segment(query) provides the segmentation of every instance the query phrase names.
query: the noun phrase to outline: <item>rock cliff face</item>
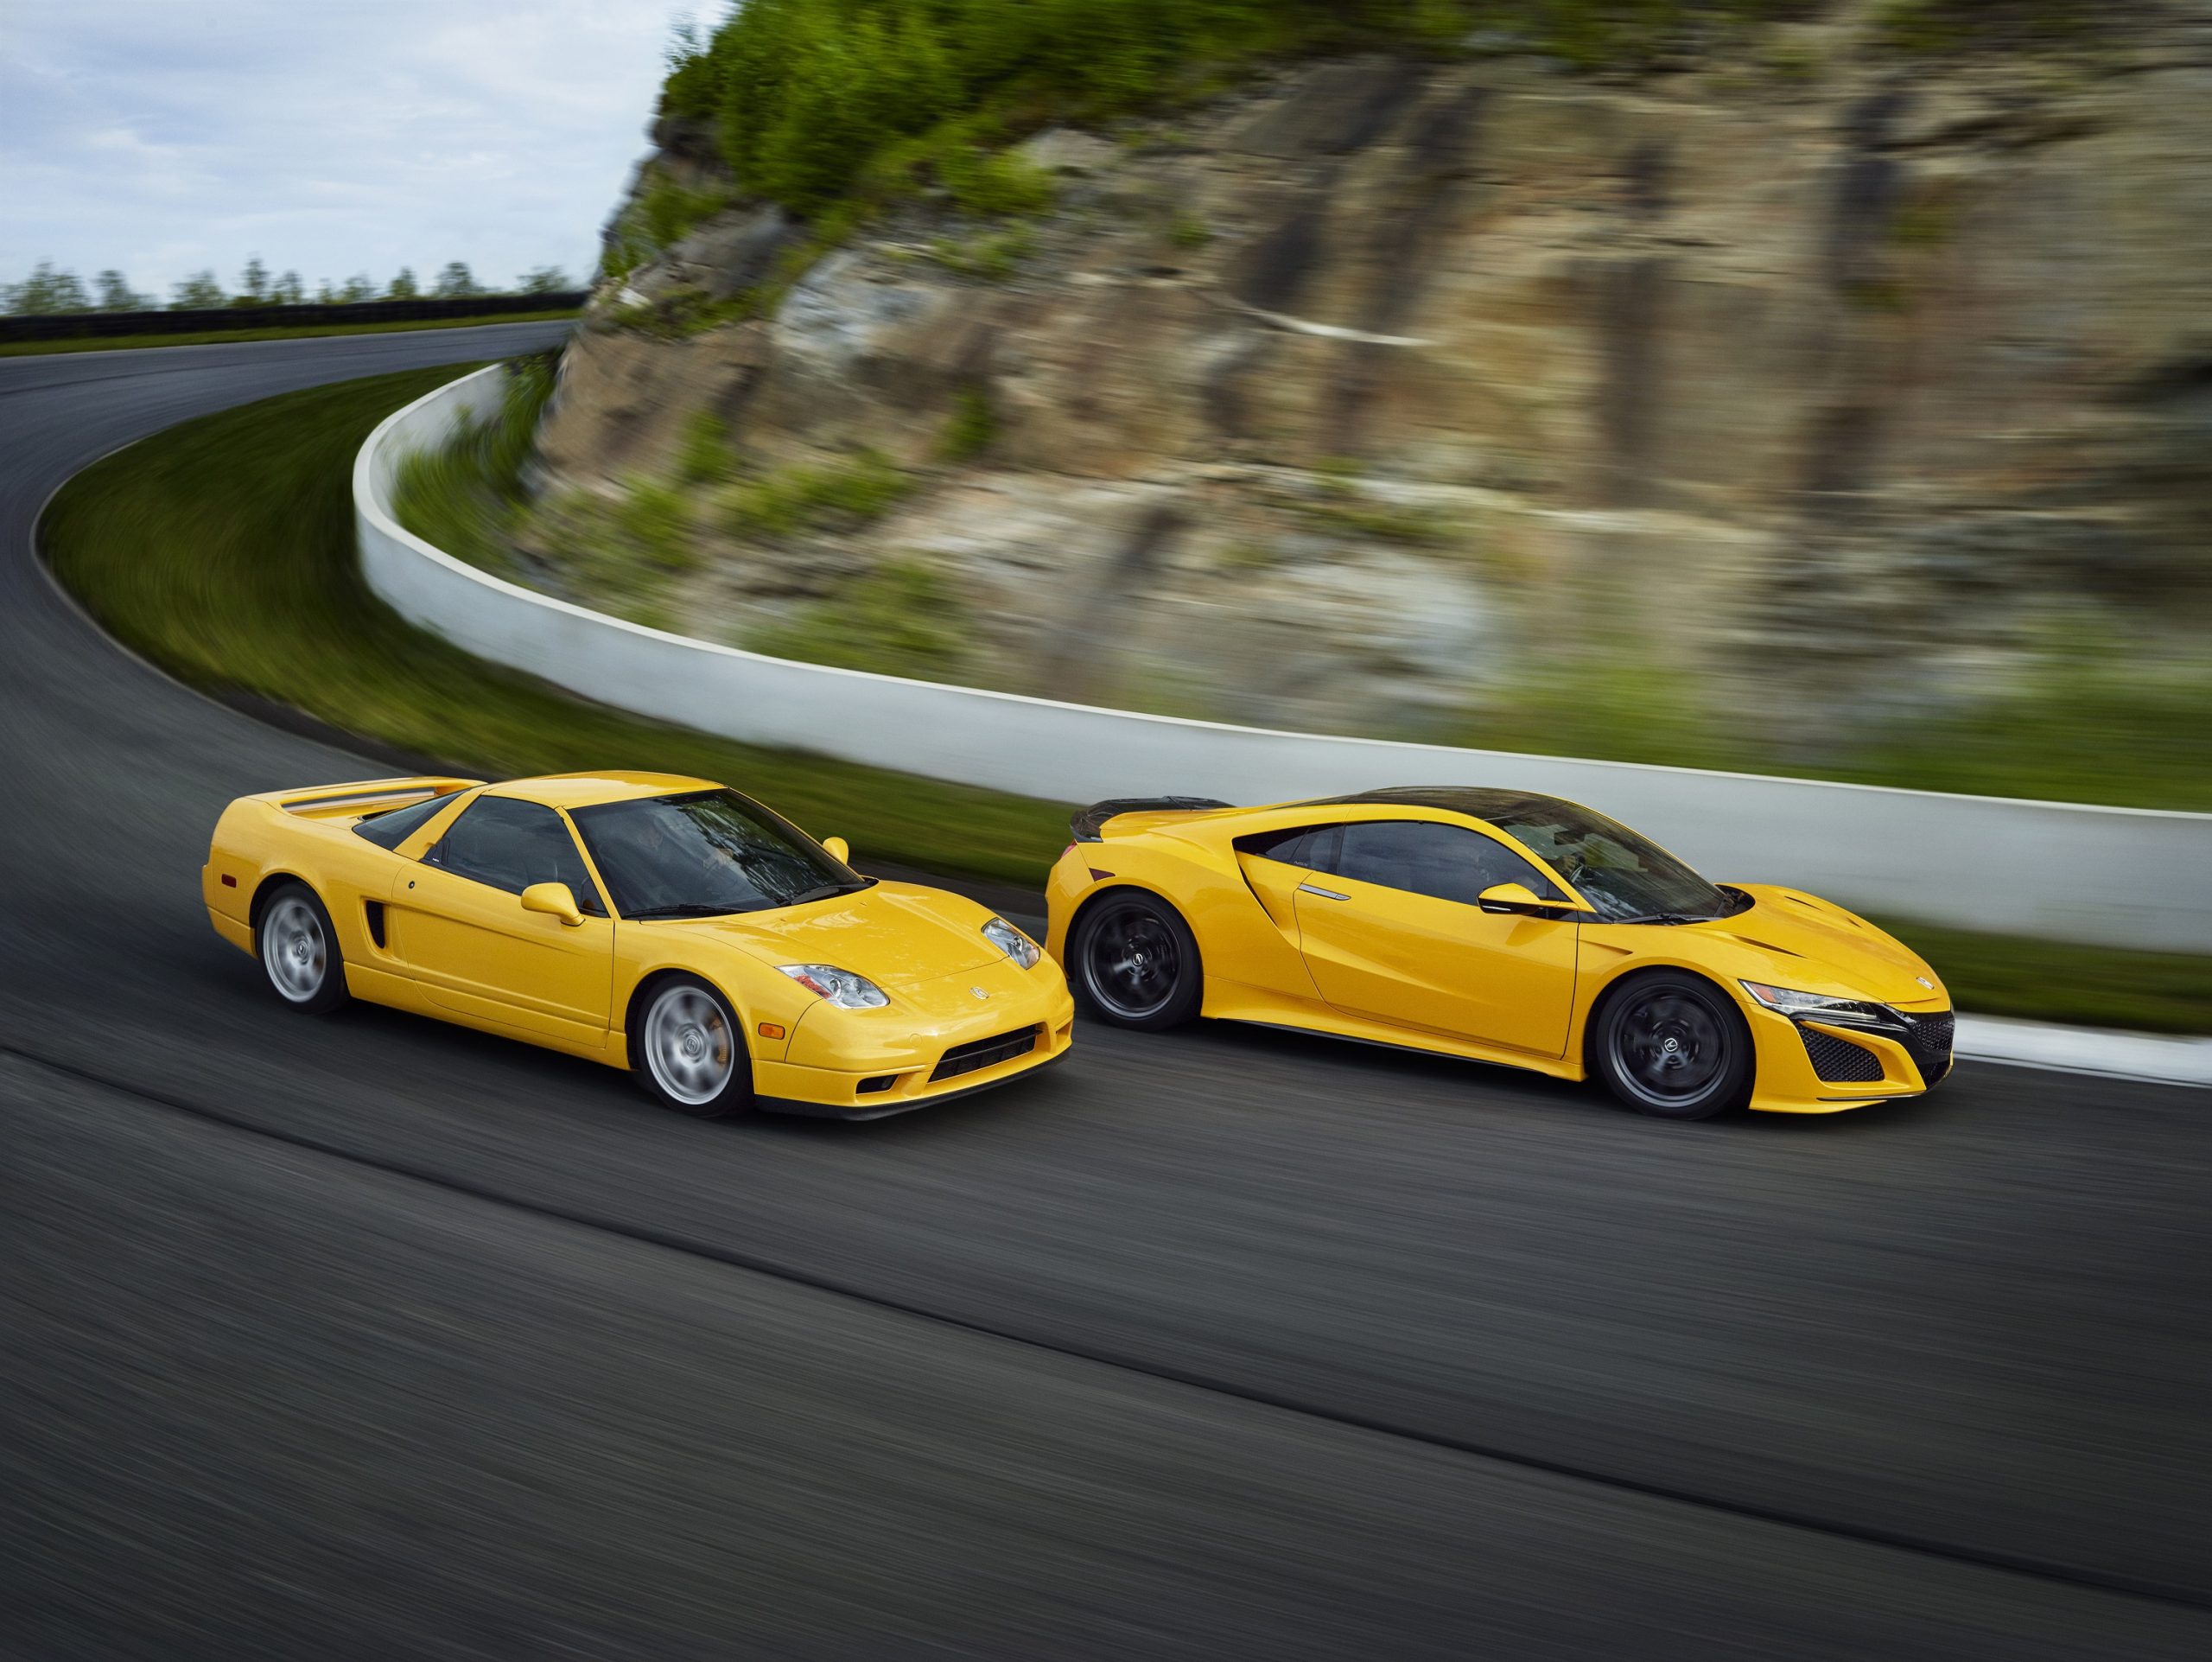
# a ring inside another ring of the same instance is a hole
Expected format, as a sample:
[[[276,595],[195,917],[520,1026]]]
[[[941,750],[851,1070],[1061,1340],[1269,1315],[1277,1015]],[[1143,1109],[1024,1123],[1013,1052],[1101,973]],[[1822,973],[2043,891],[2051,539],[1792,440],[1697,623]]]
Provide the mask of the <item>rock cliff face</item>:
[[[1905,63],[1867,47],[1859,7],[1774,32],[1751,59],[1609,85],[1513,56],[1449,64],[1355,58],[1290,71],[1166,124],[1101,135],[1053,130],[1024,147],[1058,182],[1053,207],[1012,229],[923,200],[815,262],[767,315],[668,338],[633,324],[672,292],[724,298],[760,283],[799,233],[775,208],[732,207],[604,295],[570,351],[541,437],[544,504],[525,540],[540,581],[700,634],[773,646],[896,570],[932,619],[925,657],[882,664],[1023,691],[1277,725],[1482,742],[1543,742],[1529,723],[1603,685],[1631,719],[1664,706],[1698,730],[1786,758],[2035,685],[2082,639],[2124,642],[2126,670],[2155,681],[2204,672],[2212,556],[2212,16],[2183,5],[2094,55]],[[641,566],[588,557],[578,517],[673,478],[683,508],[666,532],[681,546]],[[747,514],[745,492],[880,451],[902,484],[849,513]],[[711,147],[664,126],[661,167],[711,182]],[[727,434],[736,475],[698,455]]]

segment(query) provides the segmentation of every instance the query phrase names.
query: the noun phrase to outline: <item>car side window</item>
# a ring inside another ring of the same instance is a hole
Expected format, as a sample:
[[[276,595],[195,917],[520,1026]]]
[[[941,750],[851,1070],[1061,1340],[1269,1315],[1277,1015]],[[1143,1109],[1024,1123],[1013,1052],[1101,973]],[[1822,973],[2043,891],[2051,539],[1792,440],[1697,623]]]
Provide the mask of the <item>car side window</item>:
[[[353,827],[354,833],[387,850],[396,850],[399,844],[452,803],[458,792],[447,792],[412,805],[373,815],[359,822]]]
[[[1333,869],[1335,850],[1341,825],[1329,825],[1316,827],[1296,827],[1238,838],[1236,846],[1243,852],[1287,864],[1325,872]]]
[[[534,883],[558,881],[569,886],[581,911],[594,916],[605,913],[570,831],[556,812],[544,806],[509,798],[484,795],[466,808],[425,857],[425,863],[515,895]]]
[[[1464,828],[1434,821],[1382,820],[1351,824],[1344,827],[1342,848],[1335,869],[1337,875],[1369,883],[1472,906],[1484,890],[1502,883],[1520,882],[1542,899],[1563,898],[1557,888],[1526,859],[1495,840]]]

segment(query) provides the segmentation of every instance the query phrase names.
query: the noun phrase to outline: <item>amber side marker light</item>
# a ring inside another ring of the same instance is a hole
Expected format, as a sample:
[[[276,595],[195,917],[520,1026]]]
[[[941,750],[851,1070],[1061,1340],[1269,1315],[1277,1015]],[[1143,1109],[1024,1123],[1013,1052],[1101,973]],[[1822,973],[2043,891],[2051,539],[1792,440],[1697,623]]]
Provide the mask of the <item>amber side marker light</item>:
[[[779,1040],[786,1037],[786,1030],[783,1025],[765,1022],[759,1024],[757,1030],[760,1036],[768,1039]]]

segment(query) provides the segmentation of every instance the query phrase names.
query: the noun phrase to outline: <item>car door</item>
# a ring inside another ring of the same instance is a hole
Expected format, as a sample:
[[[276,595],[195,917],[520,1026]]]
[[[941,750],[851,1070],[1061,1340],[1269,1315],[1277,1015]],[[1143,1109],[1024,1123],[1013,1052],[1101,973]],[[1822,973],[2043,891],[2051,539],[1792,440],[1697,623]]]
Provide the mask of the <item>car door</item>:
[[[1277,830],[1238,838],[1234,845],[1240,870],[1262,910],[1280,933],[1281,950],[1244,951],[1238,952],[1236,980],[1306,1000],[1319,995],[1298,946],[1297,889],[1317,869],[1331,869],[1340,826],[1333,824]]]
[[[602,1038],[608,1028],[613,970],[613,923],[567,823],[552,808],[518,799],[485,794],[472,801],[422,858],[397,875],[387,908],[387,938],[391,952],[435,1005],[549,1036],[588,1041]],[[567,883],[585,916],[578,927],[521,907],[522,889],[541,881]]]
[[[1409,1028],[1550,1056],[1564,1054],[1575,976],[1578,927],[1572,921],[1484,912],[1475,901],[1484,889],[1504,882],[1522,882],[1541,898],[1559,895],[1556,886],[1524,857],[1497,838],[1463,826],[1433,820],[1379,819],[1344,825],[1330,871],[1310,870],[1294,895],[1301,952],[1324,1001],[1348,1014]]]

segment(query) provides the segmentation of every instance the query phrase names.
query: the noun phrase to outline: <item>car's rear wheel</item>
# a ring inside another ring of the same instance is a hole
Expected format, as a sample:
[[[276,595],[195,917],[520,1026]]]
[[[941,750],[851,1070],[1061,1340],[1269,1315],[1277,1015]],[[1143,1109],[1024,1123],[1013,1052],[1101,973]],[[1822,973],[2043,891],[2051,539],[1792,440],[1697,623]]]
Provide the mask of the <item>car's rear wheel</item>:
[[[1751,1035],[1740,1015],[1718,988],[1699,977],[1681,972],[1655,971],[1634,977],[1610,993],[1598,1015],[1589,1054],[1592,1068],[1618,1099],[1640,1112],[1669,1118],[1700,1119],[1742,1107],[1751,1094],[1756,1065]]]
[[[648,992],[630,1034],[632,1072],[648,1095],[678,1111],[698,1118],[717,1118],[749,1107],[753,1094],[750,1060],[740,1025],[727,1000],[707,983],[688,976],[672,976],[656,984]]]
[[[1077,970],[1075,980],[1090,1009],[1111,1023],[1144,1030],[1158,1030],[1180,1024],[1198,1015],[1203,995],[1203,974],[1197,944],[1186,924],[1172,907],[1147,894],[1135,889],[1109,892],[1090,904],[1077,920],[1071,957]]]
[[[287,880],[276,887],[263,899],[256,927],[257,952],[270,988],[290,1007],[311,1014],[326,1014],[345,1004],[348,998],[342,955],[327,911],[312,890],[297,880]]]

